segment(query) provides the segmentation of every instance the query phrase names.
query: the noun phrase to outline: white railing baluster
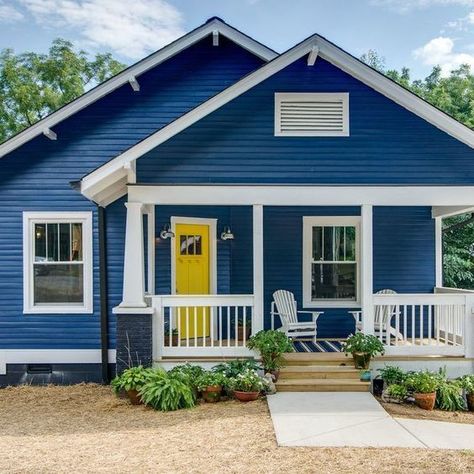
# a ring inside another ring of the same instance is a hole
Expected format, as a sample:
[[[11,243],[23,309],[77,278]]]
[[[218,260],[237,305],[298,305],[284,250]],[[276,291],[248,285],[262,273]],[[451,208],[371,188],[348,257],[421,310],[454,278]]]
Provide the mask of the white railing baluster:
[[[230,306],[227,306],[227,346],[229,347],[231,346],[230,341],[230,334],[231,336],[230,327],[231,320],[230,313]]]
[[[235,342],[234,344],[237,348],[238,344],[238,306],[234,306],[234,310],[235,326],[234,328]]]
[[[223,331],[222,330],[222,306],[219,306],[218,310],[219,316],[219,347],[222,348]]]
[[[211,307],[210,310],[210,333],[211,343],[211,347],[214,347],[214,307]]]
[[[196,306],[194,306],[194,347],[197,347],[198,345],[197,328],[198,330],[197,319],[197,311],[198,307]]]
[[[206,347],[207,345],[207,335],[206,337],[207,331],[207,327],[206,323],[207,317],[207,307],[203,307],[202,309],[203,313],[202,312],[203,324],[203,347]]]
[[[422,305],[420,305],[419,315],[420,317],[420,345],[424,345],[424,320],[423,322],[424,314],[424,306]]]
[[[414,345],[416,344],[415,333],[415,306],[413,305],[411,305],[411,313],[412,331],[412,344]]]
[[[246,329],[247,311],[247,306],[244,306],[243,309],[243,337],[242,344],[245,348],[246,344],[246,335],[247,329]]]
[[[432,306],[430,305],[428,305],[428,344],[431,345],[432,343]]]
[[[399,320],[400,315],[399,312],[399,307],[397,304],[395,307],[395,325],[396,329],[395,342],[395,346],[398,346],[399,342],[400,327]]]

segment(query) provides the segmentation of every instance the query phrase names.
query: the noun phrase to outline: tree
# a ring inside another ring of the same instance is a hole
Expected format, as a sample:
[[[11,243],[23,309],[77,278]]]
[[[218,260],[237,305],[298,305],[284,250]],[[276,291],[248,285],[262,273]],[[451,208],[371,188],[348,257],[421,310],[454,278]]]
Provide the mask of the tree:
[[[85,51],[76,51],[72,43],[63,39],[55,39],[46,55],[30,52],[17,55],[12,49],[6,49],[0,52],[0,143],[81,95],[88,89],[121,71],[125,66],[116,60],[109,54],[98,54],[91,60]]]

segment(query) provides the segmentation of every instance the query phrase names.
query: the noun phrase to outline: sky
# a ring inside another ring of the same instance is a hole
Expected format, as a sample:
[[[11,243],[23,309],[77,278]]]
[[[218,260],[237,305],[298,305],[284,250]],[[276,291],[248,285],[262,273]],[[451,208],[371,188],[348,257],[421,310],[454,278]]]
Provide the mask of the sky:
[[[444,74],[463,63],[474,65],[474,0],[0,0],[0,49],[12,48],[17,52],[31,51],[46,52],[53,39],[59,37],[71,40],[75,45],[91,53],[110,52],[118,59],[127,64],[131,64],[203,23],[212,16],[217,16],[280,53],[312,34],[317,32],[357,57],[371,49],[384,56],[387,68],[409,67],[413,78],[422,78],[429,74],[433,66],[439,64]]]

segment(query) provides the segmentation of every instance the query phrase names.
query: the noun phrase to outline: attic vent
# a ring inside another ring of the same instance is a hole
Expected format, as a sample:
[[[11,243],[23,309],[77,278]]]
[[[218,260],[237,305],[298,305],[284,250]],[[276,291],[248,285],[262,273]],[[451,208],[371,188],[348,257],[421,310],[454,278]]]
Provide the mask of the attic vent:
[[[349,136],[349,93],[275,93],[275,136]]]

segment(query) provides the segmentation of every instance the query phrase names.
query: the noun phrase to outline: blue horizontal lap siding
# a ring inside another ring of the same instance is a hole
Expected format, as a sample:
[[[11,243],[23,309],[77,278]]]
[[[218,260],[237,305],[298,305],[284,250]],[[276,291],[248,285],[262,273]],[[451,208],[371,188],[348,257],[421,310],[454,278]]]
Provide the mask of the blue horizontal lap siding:
[[[70,186],[70,181],[76,181],[115,156],[261,65],[261,60],[222,37],[218,48],[211,45],[213,40],[209,37],[138,78],[142,90],[136,93],[126,84],[53,128],[59,137],[55,142],[39,136],[0,160],[0,348],[36,348],[91,349],[100,347],[97,214],[95,207]],[[23,315],[22,211],[84,211],[93,210],[94,217],[94,314],[76,315]],[[125,210],[122,200],[107,208],[109,275],[109,308],[116,305],[121,301],[123,253],[125,226]],[[115,318],[110,314],[110,346],[115,346]]]
[[[140,182],[179,183],[260,183],[406,184],[474,184],[474,151],[470,148],[319,57],[314,67],[306,66],[306,58],[302,58],[211,114],[150,152],[138,161],[138,176]],[[274,92],[349,92],[350,137],[274,137]]]

